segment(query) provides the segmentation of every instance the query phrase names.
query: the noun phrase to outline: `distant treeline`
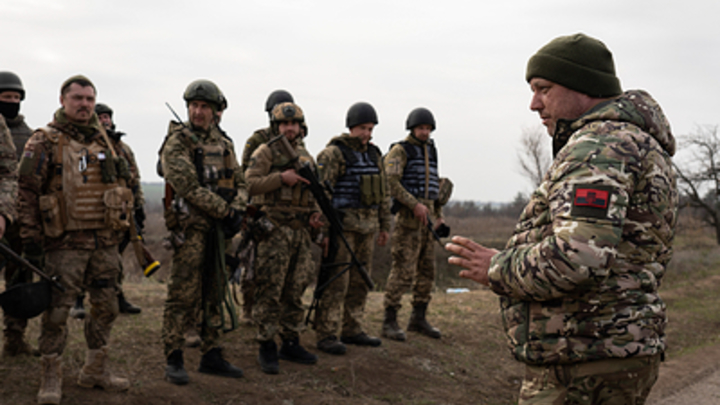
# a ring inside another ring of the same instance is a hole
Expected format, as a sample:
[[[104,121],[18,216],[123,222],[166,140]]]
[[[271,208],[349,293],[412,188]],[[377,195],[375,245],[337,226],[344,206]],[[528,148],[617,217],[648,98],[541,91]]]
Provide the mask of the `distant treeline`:
[[[448,217],[465,218],[499,216],[503,217],[518,218],[522,210],[528,202],[527,197],[521,193],[518,193],[513,201],[509,203],[486,203],[474,201],[459,201],[451,200],[443,209],[443,216]]]

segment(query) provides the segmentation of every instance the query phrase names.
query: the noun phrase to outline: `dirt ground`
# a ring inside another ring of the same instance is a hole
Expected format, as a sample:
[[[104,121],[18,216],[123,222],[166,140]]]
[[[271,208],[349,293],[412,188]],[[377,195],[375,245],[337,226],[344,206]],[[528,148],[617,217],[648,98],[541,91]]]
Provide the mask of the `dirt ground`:
[[[431,320],[444,331],[442,339],[436,341],[413,333],[405,343],[384,340],[380,348],[350,347],[346,356],[332,356],[316,351],[313,331],[303,333],[302,344],[319,355],[319,363],[311,366],[282,362],[280,374],[274,376],[263,374],[256,363],[257,346],[254,340],[255,328],[243,326],[222,338],[226,358],[244,369],[245,377],[234,380],[204,375],[196,372],[200,356],[198,349],[186,349],[186,364],[191,380],[189,385],[178,387],[163,380],[164,364],[160,335],[165,285],[157,283],[127,284],[126,293],[131,301],[144,307],[141,315],[121,315],[115,325],[111,346],[111,367],[118,374],[130,378],[132,386],[126,393],[109,393],[101,390],[80,388],[75,383],[79,369],[83,365],[85,349],[81,321],[71,320],[67,349],[64,354],[63,404],[260,404],[300,405],[307,404],[516,404],[523,367],[513,360],[505,348],[495,299],[491,293],[481,290],[463,294],[437,293],[431,307]],[[651,395],[649,403],[654,404],[713,374],[720,364],[720,346],[708,346],[676,358],[668,358],[662,366],[660,378]],[[37,358],[4,358],[0,362],[0,404],[34,404],[39,382],[40,363]],[[382,294],[371,292],[366,320],[368,332],[378,334],[380,330]],[[39,320],[33,319],[28,330],[31,341],[36,346]],[[399,318],[405,323],[410,312],[406,301]]]

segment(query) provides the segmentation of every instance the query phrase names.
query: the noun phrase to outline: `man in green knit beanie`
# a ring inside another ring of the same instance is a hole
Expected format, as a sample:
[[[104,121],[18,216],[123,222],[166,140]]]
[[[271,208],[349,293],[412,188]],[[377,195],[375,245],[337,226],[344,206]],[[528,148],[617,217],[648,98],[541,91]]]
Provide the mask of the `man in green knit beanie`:
[[[671,157],[675,152],[675,142],[667,120],[656,101],[642,89],[622,92],[611,53],[601,41],[583,34],[555,38],[530,58],[525,75],[533,93],[530,109],[537,112],[553,139],[554,160],[540,187],[534,192],[504,250],[489,249],[457,235],[446,248],[455,254],[448,262],[465,268],[459,275],[489,286],[500,298],[503,321],[512,355],[526,365],[518,404],[643,404],[657,378],[665,347],[666,306],[658,294],[659,283],[672,256],[672,244],[677,217],[678,195]]]

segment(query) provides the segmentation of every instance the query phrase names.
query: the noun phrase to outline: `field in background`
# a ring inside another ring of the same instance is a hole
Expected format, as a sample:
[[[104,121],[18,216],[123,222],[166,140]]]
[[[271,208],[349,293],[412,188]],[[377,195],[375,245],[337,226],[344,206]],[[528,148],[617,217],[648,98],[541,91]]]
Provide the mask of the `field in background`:
[[[457,277],[457,270],[446,265],[446,254],[437,249],[438,285],[429,312],[430,321],[443,331],[443,339],[434,340],[410,333],[408,341],[403,343],[385,340],[380,348],[350,348],[346,356],[329,356],[314,349],[315,337],[311,329],[302,334],[302,343],[321,358],[316,366],[306,366],[281,362],[281,373],[275,377],[263,374],[256,363],[255,328],[244,326],[222,337],[226,358],[246,370],[244,379],[232,380],[203,375],[196,372],[200,356],[196,348],[186,350],[186,365],[192,381],[187,386],[177,387],[163,381],[164,363],[160,333],[170,255],[160,244],[165,233],[160,210],[149,210],[146,236],[150,249],[163,262],[161,272],[149,279],[142,277],[129,252],[123,257],[127,271],[125,290],[130,300],[144,308],[139,316],[120,315],[114,327],[111,343],[111,368],[132,380],[130,392],[117,394],[79,388],[75,382],[84,360],[85,347],[81,322],[70,319],[68,345],[64,355],[64,404],[279,404],[283,405],[320,404],[515,404],[524,368],[513,359],[506,347],[498,312],[497,298],[487,290]],[[691,218],[682,217],[676,242],[676,252],[664,278],[660,293],[668,305],[668,361],[662,366],[660,379],[650,397],[655,400],[669,395],[715,369],[720,362],[720,350],[710,350],[719,346],[720,318],[720,249],[715,243],[713,233]],[[0,404],[34,404],[39,382],[40,367],[37,358],[0,359]],[[463,234],[491,247],[502,248],[514,225],[515,219],[496,216],[485,218],[447,218],[454,234]],[[379,335],[382,319],[382,292],[372,292],[368,301],[365,322],[367,333]],[[373,277],[382,289],[389,260],[388,248],[377,251]],[[405,295],[399,318],[402,326],[408,322],[410,297]],[[39,322],[37,318],[30,321],[28,337],[37,346]],[[468,286],[472,292],[461,294],[444,294],[445,287]],[[305,298],[306,305],[311,300],[309,290]]]

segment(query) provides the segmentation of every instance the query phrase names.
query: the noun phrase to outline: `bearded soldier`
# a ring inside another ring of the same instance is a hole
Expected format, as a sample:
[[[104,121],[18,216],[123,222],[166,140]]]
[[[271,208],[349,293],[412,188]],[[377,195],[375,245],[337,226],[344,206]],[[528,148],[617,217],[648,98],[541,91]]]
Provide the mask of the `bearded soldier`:
[[[252,201],[272,222],[274,227],[259,238],[255,271],[256,289],[253,317],[259,328],[257,339],[260,344],[258,360],[263,372],[276,375],[279,371],[278,354],[281,359],[304,364],[315,364],[318,357],[306,351],[299,343],[299,336],[303,328],[302,324],[304,309],[301,299],[313,272],[313,261],[311,251],[311,235],[309,227],[316,229],[322,227],[321,214],[309,190],[302,185],[309,182],[295,171],[292,159],[284,154],[277,141],[271,145],[263,144],[253,153],[246,174]],[[271,113],[273,130],[286,138],[299,157],[301,163],[314,166],[314,160],[300,143],[301,124],[304,120],[303,112],[297,105],[287,102],[275,106]],[[278,333],[283,342],[279,353],[274,339]]]
[[[243,273],[241,283],[241,290],[243,297],[243,323],[248,324],[253,324],[252,313],[252,309],[254,301],[255,290],[254,271],[254,258],[256,253],[253,248],[249,258],[245,258],[248,262]],[[261,145],[268,142],[271,138],[278,134],[273,132],[273,125],[256,130],[246,142],[244,148],[242,158],[242,169],[245,172],[249,166],[251,157],[255,150]],[[288,92],[284,90],[274,90],[268,97],[265,104],[265,110],[272,124],[272,110],[277,105],[286,102],[294,102],[292,95]]]
[[[11,141],[17,154],[16,160],[20,160],[25,144],[32,134],[32,130],[27,125],[22,114],[19,114],[21,103],[25,97],[25,90],[19,77],[13,72],[0,72],[0,114],[7,125],[4,129],[9,129],[10,133],[3,133],[3,141],[6,141],[5,136],[11,136]],[[12,356],[35,353],[24,337],[27,321],[4,314],[4,335],[3,356]],[[5,260],[5,287],[9,288],[17,284],[32,282],[33,276],[31,271],[23,268],[13,261]],[[4,238],[9,246],[19,255],[22,250],[22,243],[19,233],[19,226],[14,220],[6,222]],[[8,145],[4,145],[3,153],[7,152]],[[3,169],[7,168],[7,164],[3,163]],[[4,197],[12,197],[12,193]]]
[[[166,213],[166,226],[173,231],[175,243],[168,294],[164,310],[162,335],[164,342],[164,353],[167,358],[166,377],[169,382],[180,385],[190,382],[183,360],[184,334],[189,318],[194,318],[196,309],[202,304],[201,350],[202,354],[199,372],[234,378],[242,377],[243,371],[225,360],[217,343],[219,336],[218,321],[223,319],[221,308],[226,279],[224,266],[213,258],[224,255],[224,242],[239,231],[247,199],[246,187],[241,169],[237,162],[232,143],[220,133],[216,125],[216,113],[222,102],[221,92],[215,84],[208,80],[196,80],[188,85],[184,93],[189,119],[188,123],[171,122],[161,152],[161,163],[165,180],[174,192],[172,196],[165,195],[171,208]]]
[[[431,220],[438,229],[443,223],[442,206],[447,200],[441,200],[441,183],[438,170],[438,154],[434,143],[430,136],[436,127],[434,116],[427,108],[417,108],[410,112],[406,122],[406,129],[411,132],[404,140],[392,146],[384,161],[390,192],[397,210],[395,227],[392,237],[392,267],[386,284],[384,300],[385,316],[382,328],[383,336],[403,342],[407,337],[397,322],[397,313],[401,306],[401,296],[412,286],[413,294],[412,303],[413,309],[407,329],[434,338],[441,338],[441,332],[430,325],[426,319],[426,314],[434,283],[435,269],[434,240],[428,225]]]
[[[346,125],[350,132],[333,138],[318,156],[318,169],[320,181],[332,187],[332,206],[342,214],[343,233],[360,262],[365,263],[368,274],[372,270],[373,245],[377,233],[377,244],[382,247],[388,242],[391,219],[389,196],[386,192],[386,182],[380,149],[370,142],[373,130],[378,121],[375,109],[369,103],[359,102],[350,107],[346,116]],[[352,268],[328,285],[320,300],[315,321],[318,349],[331,354],[345,354],[347,343],[364,346],[381,346],[381,339],[365,334],[362,322],[368,290],[367,285],[356,269]],[[324,261],[329,265],[336,263],[347,263],[351,261],[350,254],[345,246],[336,240],[327,245],[333,247]],[[323,266],[322,280],[330,279],[342,270],[344,266]],[[331,238],[338,238],[331,233]]]
[[[44,255],[45,269],[49,276],[58,276],[66,288],[65,292],[53,291],[51,306],[42,316],[39,347],[42,358],[41,379],[38,402],[42,404],[59,404],[61,397],[62,370],[61,357],[66,344],[68,312],[81,290],[87,288],[92,308],[85,320],[85,336],[88,349],[85,364],[78,377],[78,385],[91,388],[97,386],[110,390],[127,390],[130,381],[112,375],[108,369],[108,341],[113,322],[118,314],[116,282],[120,266],[117,251],[122,234],[129,227],[128,212],[133,206],[132,191],[124,185],[130,176],[126,160],[117,155],[94,111],[96,93],[95,86],[86,77],[77,75],[68,79],[61,85],[60,107],[47,127],[38,129],[27,142],[20,162],[18,212],[24,256],[35,260]]]

